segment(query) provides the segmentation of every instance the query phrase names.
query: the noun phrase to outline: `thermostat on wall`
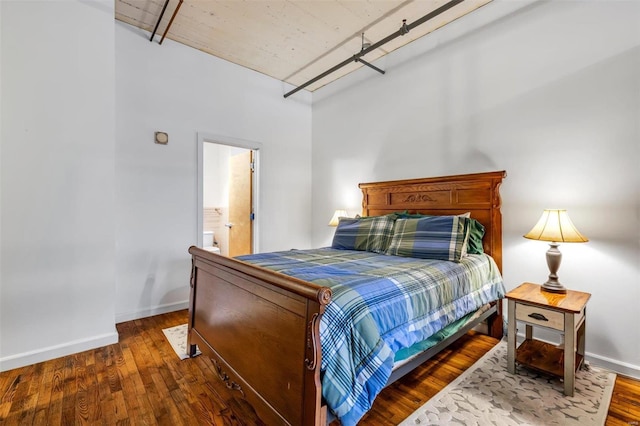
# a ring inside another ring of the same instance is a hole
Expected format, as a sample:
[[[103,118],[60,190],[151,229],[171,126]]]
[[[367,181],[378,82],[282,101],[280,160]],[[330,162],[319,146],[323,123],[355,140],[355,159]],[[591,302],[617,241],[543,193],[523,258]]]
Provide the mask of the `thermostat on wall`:
[[[167,144],[168,142],[168,134],[164,132],[155,132],[155,143],[160,144]]]

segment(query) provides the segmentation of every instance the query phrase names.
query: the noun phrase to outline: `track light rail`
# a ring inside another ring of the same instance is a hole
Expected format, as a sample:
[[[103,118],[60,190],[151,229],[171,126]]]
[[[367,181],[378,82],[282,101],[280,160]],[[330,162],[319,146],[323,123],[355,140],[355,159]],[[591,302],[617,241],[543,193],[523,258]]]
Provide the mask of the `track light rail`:
[[[311,79],[292,90],[284,94],[284,99],[303,89],[352,62],[359,62],[385,75],[384,71],[361,59],[361,57],[398,37],[406,34],[412,29],[445,12],[455,6],[463,2],[465,0],[452,0],[447,3],[427,14],[410,24],[407,24],[405,19],[399,30],[389,35],[383,39],[373,44],[357,53],[326,71]]]
[[[152,34],[150,38],[150,41],[153,41],[153,39],[156,33],[160,23],[168,5],[169,1],[170,0],[166,0],[163,7],[156,24]]]
[[[176,7],[164,32],[158,44],[162,44],[181,6],[184,0],[180,0]],[[170,0],[166,0],[163,7],[155,26],[152,34],[149,40],[152,42],[157,31],[160,23],[162,19],[167,7]]]

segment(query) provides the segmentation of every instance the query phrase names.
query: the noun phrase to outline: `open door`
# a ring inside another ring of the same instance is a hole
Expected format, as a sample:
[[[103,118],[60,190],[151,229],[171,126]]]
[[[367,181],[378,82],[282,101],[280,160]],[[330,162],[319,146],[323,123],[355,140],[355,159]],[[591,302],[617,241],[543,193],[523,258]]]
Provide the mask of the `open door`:
[[[229,211],[228,222],[226,225],[229,229],[229,251],[228,255],[231,257],[240,255],[251,254],[253,251],[252,243],[253,237],[252,185],[253,179],[253,150],[245,150],[247,151],[231,156],[229,160]]]

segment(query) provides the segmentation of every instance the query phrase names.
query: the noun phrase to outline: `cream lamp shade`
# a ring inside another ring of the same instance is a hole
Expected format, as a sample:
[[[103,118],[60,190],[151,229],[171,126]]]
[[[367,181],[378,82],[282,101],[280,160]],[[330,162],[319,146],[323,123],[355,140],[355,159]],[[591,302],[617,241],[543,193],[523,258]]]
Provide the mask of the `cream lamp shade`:
[[[560,293],[566,293],[566,289],[558,280],[557,272],[561,263],[562,255],[558,248],[558,243],[563,242],[586,242],[589,240],[579,232],[573,224],[566,211],[561,209],[546,209],[536,224],[524,237],[532,240],[549,241],[550,247],[546,254],[546,258],[550,273],[548,279],[542,286],[543,290]]]
[[[328,225],[329,226],[337,226],[339,222],[339,218],[342,217],[348,217],[346,210],[342,209],[338,209],[337,211],[336,209]]]

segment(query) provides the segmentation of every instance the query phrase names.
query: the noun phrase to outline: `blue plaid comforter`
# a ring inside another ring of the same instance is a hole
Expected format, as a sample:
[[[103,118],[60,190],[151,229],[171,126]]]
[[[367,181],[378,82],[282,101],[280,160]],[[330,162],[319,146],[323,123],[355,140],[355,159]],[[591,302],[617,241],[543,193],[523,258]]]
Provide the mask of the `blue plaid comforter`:
[[[310,250],[297,250],[241,256],[241,260],[331,288],[333,293],[332,301],[327,307],[320,324],[320,337],[322,349],[322,392],[327,405],[345,426],[355,425],[371,406],[375,398],[385,385],[392,371],[395,352],[427,338],[441,329],[487,303],[503,297],[505,292],[501,276],[493,259],[486,255],[469,255],[459,263],[444,261],[382,255],[369,252],[323,248]]]

